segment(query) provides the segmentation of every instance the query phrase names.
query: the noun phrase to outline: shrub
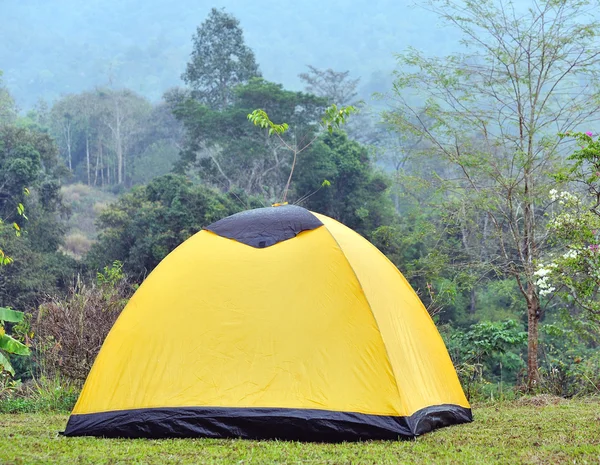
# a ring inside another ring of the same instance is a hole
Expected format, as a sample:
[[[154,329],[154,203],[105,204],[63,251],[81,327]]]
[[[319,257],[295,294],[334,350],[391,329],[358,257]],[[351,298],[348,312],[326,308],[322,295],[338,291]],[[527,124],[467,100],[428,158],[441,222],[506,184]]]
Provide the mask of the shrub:
[[[467,396],[470,400],[493,396],[495,390],[499,396],[503,394],[503,387],[507,382],[512,385],[516,380],[518,372],[524,365],[521,354],[526,346],[527,333],[521,330],[518,323],[512,319],[501,322],[481,322],[473,325],[466,331],[447,328],[441,333],[445,337],[448,350]]]
[[[61,375],[71,380],[84,381],[103,342],[133,291],[122,271],[120,262],[115,262],[111,267],[105,267],[103,274],[99,272],[96,283],[86,284],[78,280],[65,298],[51,297],[39,307],[37,317],[34,323],[34,346],[36,353],[36,361],[43,374],[50,377]]]
[[[80,389],[80,384],[62,378],[57,375],[52,378],[43,377],[38,380],[30,380],[24,383],[18,383],[11,389],[6,391],[2,394],[0,390],[0,413],[23,413],[54,412],[67,413],[72,410],[79,395]]]
[[[61,248],[63,252],[67,254],[76,259],[80,259],[88,253],[91,248],[93,241],[81,232],[73,232],[68,235],[65,238],[63,246]]]

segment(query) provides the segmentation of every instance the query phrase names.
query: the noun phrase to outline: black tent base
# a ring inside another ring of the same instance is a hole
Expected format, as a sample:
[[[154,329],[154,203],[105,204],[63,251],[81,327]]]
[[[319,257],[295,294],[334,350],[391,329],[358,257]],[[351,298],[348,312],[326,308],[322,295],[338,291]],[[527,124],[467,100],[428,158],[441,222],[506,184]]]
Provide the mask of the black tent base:
[[[345,441],[410,439],[438,428],[472,421],[471,409],[447,404],[427,407],[407,417],[384,416],[310,409],[250,408],[220,408],[198,407],[161,408],[126,410],[86,414],[73,414],[69,419],[64,436],[89,436],[131,438],[180,438],[189,437],[297,440],[315,442],[341,442]]]

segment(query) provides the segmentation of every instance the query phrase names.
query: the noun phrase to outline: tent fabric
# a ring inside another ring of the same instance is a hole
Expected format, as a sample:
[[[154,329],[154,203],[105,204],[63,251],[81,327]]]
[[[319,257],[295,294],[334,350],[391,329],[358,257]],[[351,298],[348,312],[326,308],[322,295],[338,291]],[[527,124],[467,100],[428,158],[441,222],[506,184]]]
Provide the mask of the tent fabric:
[[[275,208],[262,208],[241,212],[225,218],[204,228],[220,236],[229,238],[257,248],[262,248],[271,246],[294,237],[302,231],[309,230],[322,226],[322,222],[307,210],[297,206],[288,205]]]
[[[319,442],[336,442],[357,440],[388,439],[417,436],[440,427],[472,421],[471,410],[454,405],[443,405],[425,408],[408,417],[370,415],[348,412],[335,412],[324,410],[260,408],[212,408],[208,407],[162,408],[117,411],[78,415],[70,418],[68,436],[90,436],[140,438],[189,437],[267,439],[273,438]]]
[[[363,237],[332,219],[295,206],[261,208],[250,213],[258,224],[236,215],[208,227],[181,244],[159,264],[135,293],[110,332],[87,379],[63,434],[134,437],[213,437],[274,438],[323,441],[412,437],[442,426],[472,421],[471,411],[441,337],[421,301],[395,266]],[[265,230],[274,238],[288,237],[263,248],[252,245],[265,239]],[[289,219],[312,216],[315,221]]]

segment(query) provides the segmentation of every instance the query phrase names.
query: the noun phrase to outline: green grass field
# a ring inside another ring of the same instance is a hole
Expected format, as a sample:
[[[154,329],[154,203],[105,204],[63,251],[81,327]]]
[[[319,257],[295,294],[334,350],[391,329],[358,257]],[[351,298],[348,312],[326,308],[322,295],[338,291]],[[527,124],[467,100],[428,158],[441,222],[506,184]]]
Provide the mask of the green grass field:
[[[0,464],[201,464],[448,464],[589,464],[600,465],[600,398],[579,400],[561,400],[542,397],[474,408],[475,421],[470,424],[445,428],[423,436],[414,441],[325,444],[272,441],[216,440],[123,440],[88,438],[63,438],[56,433],[64,428],[67,414],[0,414]]]

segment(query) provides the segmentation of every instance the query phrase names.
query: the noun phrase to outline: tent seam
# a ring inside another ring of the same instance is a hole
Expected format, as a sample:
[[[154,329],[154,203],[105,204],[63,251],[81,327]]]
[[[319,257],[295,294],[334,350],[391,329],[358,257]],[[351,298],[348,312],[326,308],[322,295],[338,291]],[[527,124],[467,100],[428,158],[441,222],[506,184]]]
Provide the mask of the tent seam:
[[[399,397],[399,401],[402,403],[402,397],[398,383],[397,376],[390,358],[388,349],[384,339],[377,319],[375,315],[370,301],[360,279],[350,261],[344,252],[343,248],[334,235],[327,227],[327,226],[324,222],[323,225],[325,227],[337,246],[356,279],[362,293],[366,301],[378,331],[381,341],[383,345],[387,360],[392,373],[394,383]],[[412,426],[409,427],[412,431]]]

